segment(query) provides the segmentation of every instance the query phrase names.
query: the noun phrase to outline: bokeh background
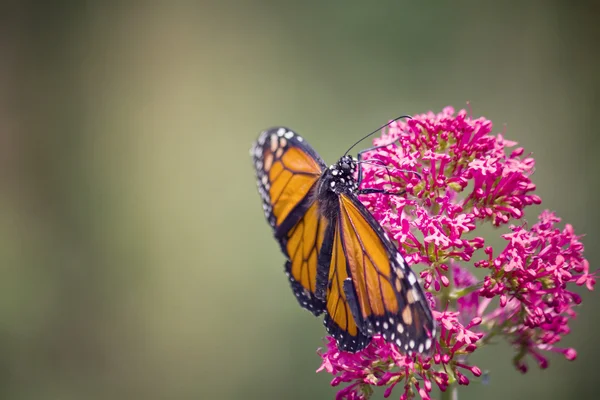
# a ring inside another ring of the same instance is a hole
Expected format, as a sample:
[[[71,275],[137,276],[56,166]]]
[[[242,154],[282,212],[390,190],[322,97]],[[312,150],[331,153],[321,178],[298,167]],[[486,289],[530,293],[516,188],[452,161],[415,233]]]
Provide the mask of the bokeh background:
[[[4,1],[0,8],[0,380],[0,399],[329,399],[335,395],[327,374],[316,374],[324,331],[319,321],[298,307],[282,271],[283,258],[263,217],[247,150],[262,129],[282,123],[302,133],[330,163],[359,137],[397,115],[435,110],[451,104],[458,109],[470,106],[474,116],[485,116],[537,157],[535,180],[546,207],[554,210],[586,236],[587,256],[595,269],[599,263],[598,174],[600,170],[597,113],[600,102],[598,7],[591,2],[572,3],[555,1],[507,2],[307,1],[250,0],[203,2]],[[460,391],[460,399],[589,398],[597,389],[598,334],[600,327],[600,295],[586,292],[566,345],[578,347],[579,357],[574,363],[552,356],[550,368],[522,375],[511,367],[511,351],[503,342],[479,352],[473,361],[490,372],[490,383],[475,383]],[[527,217],[532,220],[540,209],[531,209]]]

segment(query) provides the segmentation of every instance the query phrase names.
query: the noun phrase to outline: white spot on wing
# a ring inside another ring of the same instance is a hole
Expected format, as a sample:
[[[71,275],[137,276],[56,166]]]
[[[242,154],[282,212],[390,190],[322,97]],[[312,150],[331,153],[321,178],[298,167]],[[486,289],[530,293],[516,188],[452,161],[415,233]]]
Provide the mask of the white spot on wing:
[[[408,274],[408,279],[411,286],[416,284],[416,278],[413,272],[409,271]]]
[[[403,264],[404,266],[404,260],[400,253],[398,252],[396,255],[396,260],[398,264],[402,266]]]
[[[415,301],[415,302],[420,301],[420,296],[418,292],[414,287],[412,290],[413,297]]]

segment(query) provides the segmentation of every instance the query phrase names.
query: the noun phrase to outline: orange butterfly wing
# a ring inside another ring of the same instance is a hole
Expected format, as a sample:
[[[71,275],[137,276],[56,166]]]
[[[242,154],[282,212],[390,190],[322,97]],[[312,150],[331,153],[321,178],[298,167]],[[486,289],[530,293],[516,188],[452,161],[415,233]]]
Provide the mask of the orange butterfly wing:
[[[338,348],[345,351],[354,352],[361,350],[369,344],[370,336],[365,335],[359,327],[354,316],[356,312],[355,308],[357,303],[356,296],[351,280],[348,275],[347,263],[339,226],[333,224],[326,235],[325,247],[322,252],[322,258],[329,259],[329,264],[322,260],[321,265],[329,265],[328,275],[319,277],[319,285],[326,284],[326,309],[327,313],[323,321],[328,333],[336,339]]]
[[[276,127],[261,133],[251,150],[255,167],[259,192],[262,198],[265,215],[274,232],[283,252],[287,257],[285,268],[295,294],[301,306],[318,315],[324,311],[324,300],[315,296],[319,255],[328,221],[319,215],[318,206],[312,194],[315,185],[325,167],[324,163],[313,149],[296,133],[284,127]]]
[[[415,276],[381,226],[355,196],[340,195],[340,206],[339,224],[349,271],[357,297],[356,317],[367,334],[380,334],[388,341],[394,341],[403,351],[425,353],[430,352],[436,332],[435,324],[426,297]]]
[[[353,352],[361,349],[372,335],[382,335],[386,341],[394,342],[406,353],[427,353],[431,351],[436,329],[431,312],[424,293],[417,281],[416,277],[380,225],[354,195],[342,194],[339,197],[339,209],[332,248],[327,250],[326,254],[331,254],[331,264],[327,281],[327,296],[326,309],[328,314],[324,321],[328,331],[336,340],[340,349]],[[324,285],[323,280],[319,280],[318,287]]]

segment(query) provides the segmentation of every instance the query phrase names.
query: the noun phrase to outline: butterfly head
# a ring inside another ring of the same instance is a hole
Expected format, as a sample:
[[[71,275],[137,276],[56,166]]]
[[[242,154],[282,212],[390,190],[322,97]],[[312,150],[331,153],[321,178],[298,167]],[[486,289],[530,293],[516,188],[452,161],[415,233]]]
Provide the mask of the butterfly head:
[[[357,169],[357,161],[355,158],[345,155],[337,163],[330,166],[326,173],[329,187],[327,188],[336,194],[355,192],[358,188],[358,183],[355,178],[355,173]]]

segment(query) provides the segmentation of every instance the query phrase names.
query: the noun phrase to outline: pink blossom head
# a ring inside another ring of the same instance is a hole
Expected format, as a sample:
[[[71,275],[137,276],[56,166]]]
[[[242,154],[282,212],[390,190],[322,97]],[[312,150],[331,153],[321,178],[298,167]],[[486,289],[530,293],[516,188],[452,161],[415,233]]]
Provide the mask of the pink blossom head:
[[[572,289],[577,285],[593,291],[596,278],[583,254],[583,246],[571,225],[560,226],[560,218],[550,211],[544,211],[530,228],[523,218],[528,206],[541,203],[541,198],[534,193],[537,186],[530,180],[536,161],[514,142],[507,140],[500,134],[492,134],[492,123],[484,118],[471,119],[463,109],[457,113],[450,106],[438,114],[430,113],[415,116],[405,121],[393,121],[374,145],[381,147],[366,154],[361,187],[406,193],[402,196],[363,194],[360,199],[396,242],[407,262],[419,271],[439,328],[434,351],[430,356],[406,356],[394,345],[376,336],[368,347],[355,354],[339,351],[332,339],[328,337],[326,349],[319,352],[323,362],[319,370],[333,374],[332,386],[345,385],[338,393],[338,399],[367,399],[375,386],[384,386],[386,398],[397,385],[402,387],[401,399],[419,397],[429,399],[433,386],[445,391],[452,385],[467,385],[482,374],[480,367],[469,364],[469,355],[483,348],[492,338],[509,341],[515,353],[505,359],[524,373],[531,359],[542,368],[548,367],[547,352],[561,353],[568,361],[576,358],[576,350],[560,346],[560,341],[570,331],[569,324],[576,315],[575,307],[582,299]],[[488,244],[500,238],[504,243],[504,247],[496,251]],[[481,229],[487,225],[495,229]]]

